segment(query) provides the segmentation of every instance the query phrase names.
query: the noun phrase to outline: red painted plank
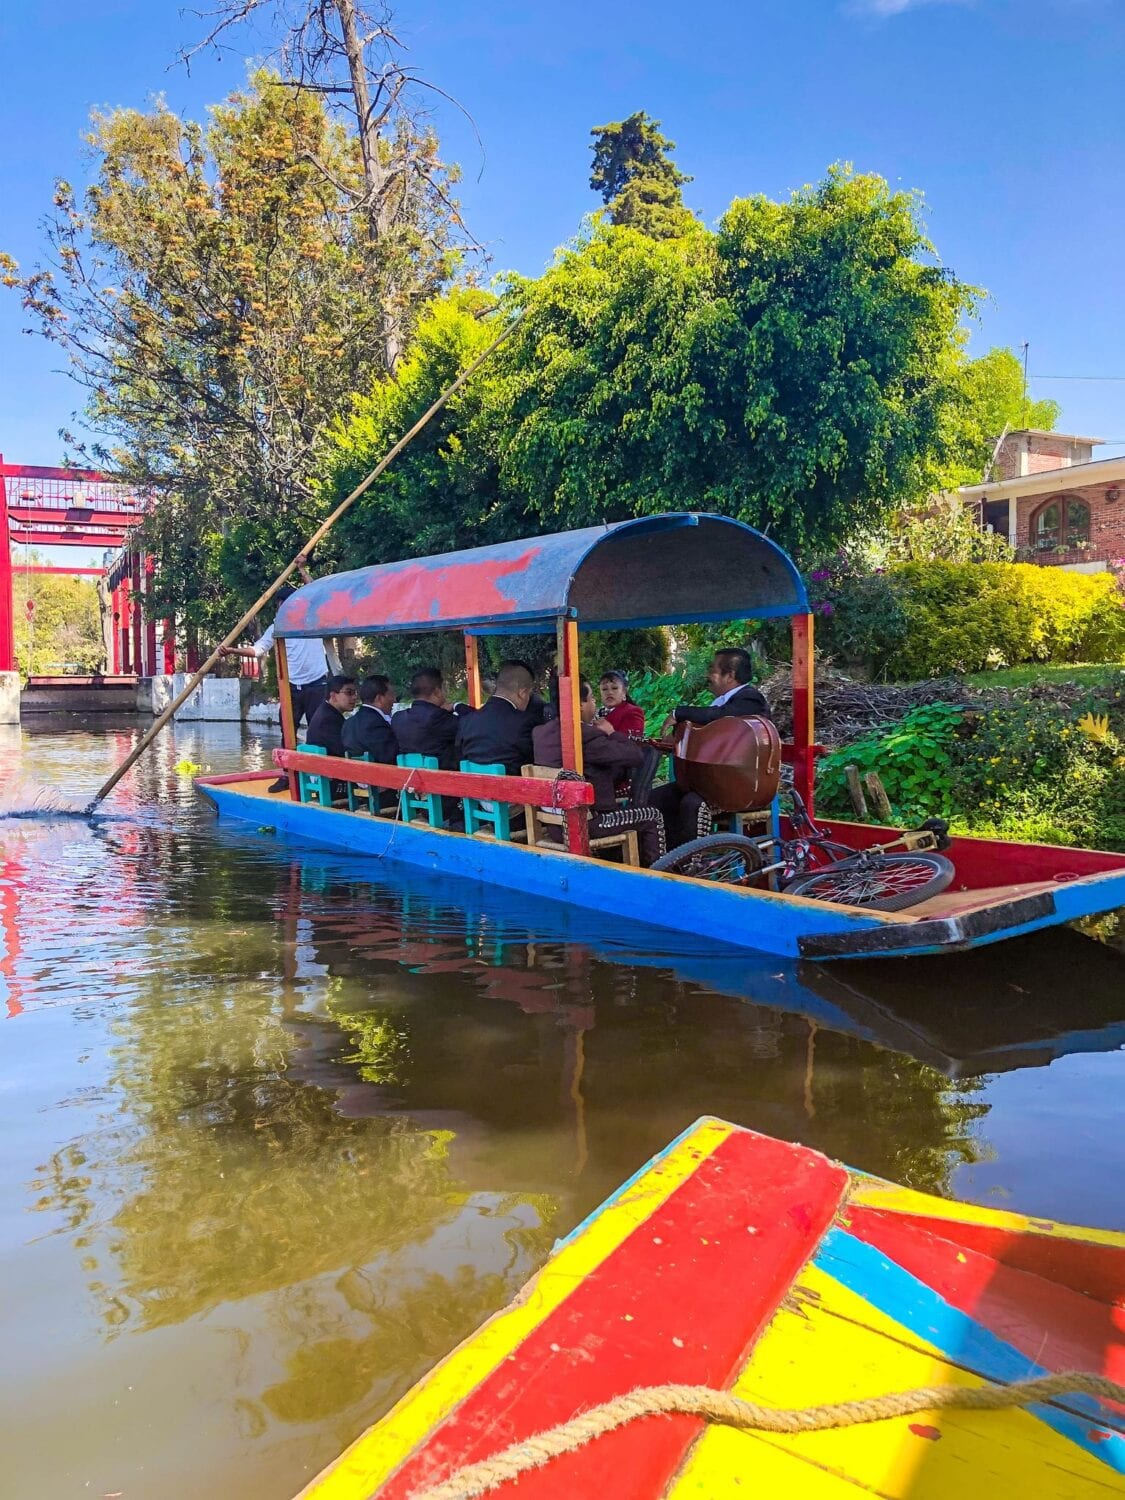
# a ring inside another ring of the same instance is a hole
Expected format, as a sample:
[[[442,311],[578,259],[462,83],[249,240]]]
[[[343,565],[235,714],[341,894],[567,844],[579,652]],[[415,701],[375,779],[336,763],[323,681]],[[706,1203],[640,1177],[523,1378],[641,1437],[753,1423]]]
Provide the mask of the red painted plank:
[[[1027,1237],[1008,1235],[997,1256],[964,1244],[961,1223],[929,1220],[857,1206],[844,1215],[850,1233],[874,1247],[1029,1358],[1050,1370],[1091,1369],[1119,1382],[1125,1381],[1125,1308],[1115,1306],[1058,1281],[1010,1263],[1011,1257]],[[1075,1245],[1073,1241],[1054,1244],[1057,1251]]]
[[[494,1374],[477,1387],[379,1492],[380,1500],[401,1500],[468,1464],[638,1386],[672,1381],[725,1386],[734,1378],[752,1344],[829,1226],[847,1185],[848,1174],[819,1154],[741,1130],[727,1139],[668,1200],[556,1309]],[[518,1480],[519,1500],[575,1500],[580,1497],[644,1500],[663,1491],[703,1424],[692,1418],[656,1418],[637,1422]],[[513,1484],[494,1491],[500,1497],[517,1493]]]
[[[999,1263],[1029,1272],[1110,1304],[1125,1306],[1125,1254],[1118,1247],[1069,1238],[1057,1233],[1022,1234],[975,1223],[959,1221],[942,1221],[942,1232],[965,1250],[974,1250]],[[911,1220],[933,1230],[935,1222],[928,1217],[894,1213],[894,1219]],[[864,1207],[864,1213],[891,1215],[891,1211]]]
[[[360,784],[399,790],[409,784],[412,791],[460,797],[467,796],[520,805],[530,805],[563,810],[593,804],[593,787],[588,782],[487,775],[412,768],[308,754],[297,750],[276,749],[273,753],[273,761],[279,768],[304,771]]]
[[[956,877],[948,892],[952,895],[964,887],[970,890],[1018,882],[1063,881],[1125,869],[1125,855],[1079,848],[1059,847],[964,837],[955,837],[947,854],[956,867]],[[870,825],[820,819],[817,825],[831,838],[857,849],[894,839],[902,830]]]

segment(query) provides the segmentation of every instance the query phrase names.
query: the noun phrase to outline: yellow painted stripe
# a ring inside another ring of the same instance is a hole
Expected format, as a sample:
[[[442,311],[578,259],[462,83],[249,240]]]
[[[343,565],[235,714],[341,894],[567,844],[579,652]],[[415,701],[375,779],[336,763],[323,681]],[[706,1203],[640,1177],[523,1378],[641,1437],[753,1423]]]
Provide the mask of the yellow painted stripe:
[[[787,1496],[787,1500],[827,1500],[872,1493],[890,1500],[979,1500],[1050,1495],[1053,1500],[1102,1500],[1121,1492],[1120,1479],[1089,1453],[1027,1412],[930,1412],[797,1437],[750,1435],[713,1427],[700,1436],[667,1499],[690,1500],[741,1493]],[[927,1385],[978,1387],[983,1381],[949,1362],[935,1347],[904,1333],[901,1325],[811,1263],[762,1335],[733,1387],[738,1396],[773,1407],[801,1407],[836,1401],[866,1399]],[[917,1435],[910,1426],[937,1428],[940,1439]]]
[[[382,1419],[364,1433],[335,1462],[302,1491],[296,1500],[365,1500],[475,1387],[490,1375],[572,1292],[637,1230],[737,1129],[721,1120],[703,1120],[668,1153],[653,1164],[548,1261],[515,1302],[494,1316],[419,1383]]]
[[[1013,1233],[1048,1236],[1125,1250],[1125,1233],[1057,1223],[953,1200],[941,1199],[875,1178],[854,1175],[848,1198],[850,1203],[888,1211],[913,1214],[951,1222],[976,1224]],[[847,1220],[845,1208],[841,1213],[841,1220]]]

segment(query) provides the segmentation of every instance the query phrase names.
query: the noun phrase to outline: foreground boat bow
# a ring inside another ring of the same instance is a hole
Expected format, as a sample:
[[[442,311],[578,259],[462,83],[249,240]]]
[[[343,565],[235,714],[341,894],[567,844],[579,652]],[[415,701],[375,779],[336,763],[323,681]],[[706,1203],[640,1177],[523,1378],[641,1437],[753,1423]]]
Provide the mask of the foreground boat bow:
[[[848,1171],[815,1152],[706,1118],[689,1129],[562,1242],[521,1296],[453,1353],[302,1493],[302,1500],[406,1500],[469,1464],[635,1388],[671,1382],[719,1387],[769,1407],[786,1408],[871,1398],[922,1387],[977,1387],[1078,1368],[1125,1380],[1125,1237],[935,1199]],[[925,1412],[800,1436],[735,1432],[688,1417],[644,1418],[491,1492],[535,1500],[610,1496],[622,1500],[754,1494],[831,1498],[874,1493],[892,1500],[947,1500],[947,1496],[1102,1496],[1125,1492],[1125,1410],[1070,1393],[1025,1410]]]

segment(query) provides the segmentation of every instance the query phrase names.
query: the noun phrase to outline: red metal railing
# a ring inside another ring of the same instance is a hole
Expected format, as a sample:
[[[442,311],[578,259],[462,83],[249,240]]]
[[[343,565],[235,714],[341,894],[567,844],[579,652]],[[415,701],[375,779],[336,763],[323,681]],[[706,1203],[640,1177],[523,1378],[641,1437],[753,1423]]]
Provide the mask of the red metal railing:
[[[551,780],[412,768],[317,755],[296,750],[274,749],[273,763],[290,774],[290,794],[296,797],[296,771],[398,792],[408,787],[412,792],[461,798],[467,797],[519,806],[529,805],[563,813],[566,821],[567,846],[571,853],[589,853],[587,819],[583,810],[591,807],[595,798],[592,786],[587,781],[564,779]]]

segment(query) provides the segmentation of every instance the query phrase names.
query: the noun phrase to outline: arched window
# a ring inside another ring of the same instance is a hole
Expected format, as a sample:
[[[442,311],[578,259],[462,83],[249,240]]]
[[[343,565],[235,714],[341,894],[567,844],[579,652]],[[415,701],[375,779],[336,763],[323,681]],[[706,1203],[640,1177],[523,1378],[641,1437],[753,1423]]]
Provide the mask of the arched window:
[[[1038,509],[1031,518],[1031,546],[1037,551],[1055,550],[1059,548],[1073,549],[1090,541],[1090,512],[1088,504],[1081,500],[1059,496],[1052,499]]]

